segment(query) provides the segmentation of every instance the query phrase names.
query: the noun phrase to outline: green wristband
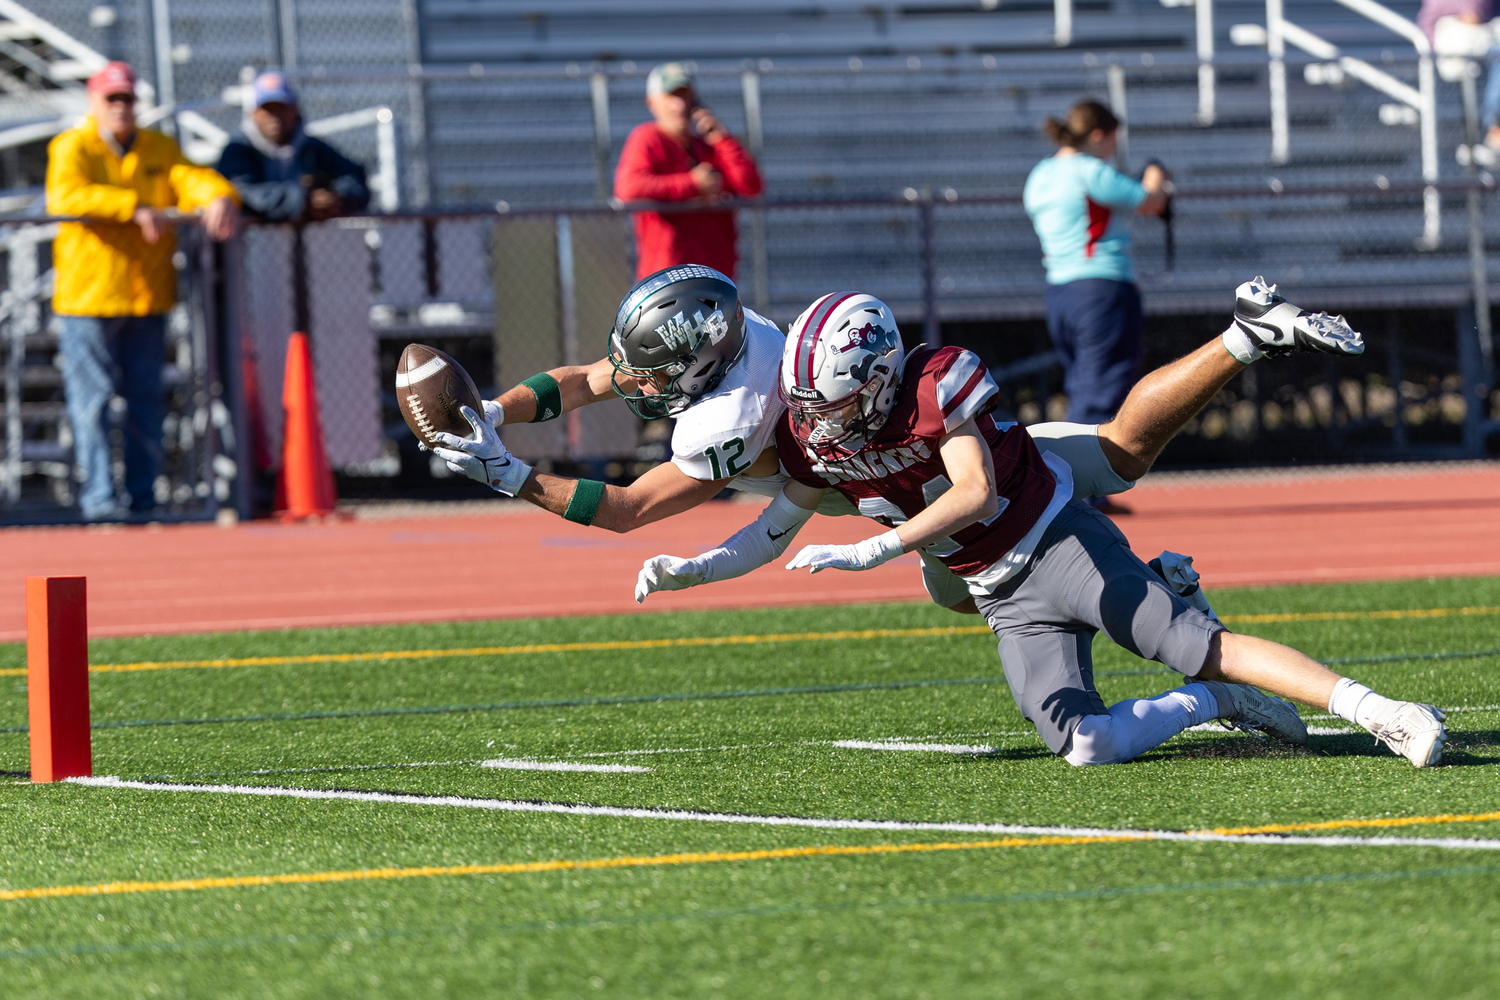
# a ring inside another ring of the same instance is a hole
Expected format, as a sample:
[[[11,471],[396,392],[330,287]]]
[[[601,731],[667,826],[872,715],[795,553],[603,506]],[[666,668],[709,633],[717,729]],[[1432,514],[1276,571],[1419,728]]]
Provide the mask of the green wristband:
[[[542,422],[557,418],[562,412],[560,390],[557,382],[550,374],[543,372],[524,380],[521,384],[532,391],[536,399],[536,412],[530,422]]]
[[[605,492],[605,484],[599,481],[587,480],[579,480],[566,510],[563,515],[565,519],[585,525],[590,525],[597,512]]]

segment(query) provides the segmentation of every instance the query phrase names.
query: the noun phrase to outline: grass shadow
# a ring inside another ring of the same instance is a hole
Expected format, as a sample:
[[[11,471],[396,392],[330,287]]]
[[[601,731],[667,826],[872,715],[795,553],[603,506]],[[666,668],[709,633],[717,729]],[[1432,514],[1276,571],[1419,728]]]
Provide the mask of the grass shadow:
[[[1247,735],[1226,735],[1222,736],[1202,737],[1189,741],[1171,742],[1136,759],[1141,760],[1211,760],[1234,759],[1288,759],[1307,755],[1307,750],[1276,741],[1261,739]]]

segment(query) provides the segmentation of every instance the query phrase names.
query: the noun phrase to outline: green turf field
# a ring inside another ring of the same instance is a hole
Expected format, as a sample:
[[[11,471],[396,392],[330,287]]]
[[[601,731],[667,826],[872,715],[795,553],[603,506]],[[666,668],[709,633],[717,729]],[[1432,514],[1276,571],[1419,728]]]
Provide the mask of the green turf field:
[[[1355,843],[1120,841],[1093,835],[784,826],[667,816],[580,815],[387,801],[330,800],[28,783],[24,648],[0,648],[0,994],[9,997],[639,996],[644,997],[1492,997],[1500,961],[1500,851],[1437,845],[1437,838],[1500,839],[1500,820],[1338,827],[1294,836],[1363,838]],[[1176,831],[1500,811],[1500,579],[1481,579],[1211,592],[1221,615],[1289,615],[1234,627],[1295,645],[1388,694],[1452,708],[1447,766],[1420,772],[1336,719],[1314,718],[1310,749],[1273,748],[1243,735],[1190,731],[1130,765],[1076,770],[1048,754],[1014,709],[988,634],[910,634],[653,646],[637,641],[972,626],[978,622],[919,604],[105,640],[90,644],[95,666],[155,663],[160,667],[93,673],[95,774],[159,782],[345,790],[771,816]],[[1095,659],[1105,700],[1156,694],[1176,677],[1099,640]],[[993,748],[989,753],[855,748],[836,743],[893,741]],[[182,880],[105,895],[15,892]],[[336,659],[337,655],[479,648],[484,654]],[[492,647],[615,642],[626,647],[526,652]],[[610,771],[534,770],[535,762],[642,768]],[[1379,612],[1459,608],[1481,613],[1382,617]],[[1372,837],[1433,838],[1433,846],[1368,844]],[[177,661],[306,658],[209,667]]]

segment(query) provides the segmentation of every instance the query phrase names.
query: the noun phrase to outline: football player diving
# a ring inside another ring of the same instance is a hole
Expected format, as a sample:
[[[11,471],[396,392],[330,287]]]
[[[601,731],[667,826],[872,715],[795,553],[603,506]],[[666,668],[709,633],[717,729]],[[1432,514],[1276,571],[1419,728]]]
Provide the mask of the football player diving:
[[[1074,495],[1072,469],[1018,424],[995,418],[996,385],[977,356],[956,346],[906,352],[889,307],[871,295],[845,291],[820,298],[794,323],[785,341],[779,384],[786,411],[776,423],[776,449],[789,482],[758,518],[719,547],[694,558],[654,557],[641,570],[636,596],[735,577],[776,559],[830,492],[836,492],[887,529],[856,544],[804,546],[786,568],[866,570],[908,551],[925,551],[961,578],[999,641],[999,654],[1015,703],[1051,750],[1075,766],[1127,762],[1192,726],[1218,719],[1302,745],[1308,734],[1294,707],[1257,687],[1355,721],[1419,768],[1438,762],[1446,735],[1442,712],[1433,706],[1387,699],[1287,646],[1233,632],[1188,603],[1136,556],[1115,524]],[[1339,318],[1299,313],[1260,279],[1240,285],[1235,319],[1215,349],[1245,364],[1266,351],[1305,342],[1356,344],[1359,337]],[[1092,683],[1091,644],[1100,630],[1129,651],[1181,672],[1188,683],[1162,695],[1105,705]]]
[[[785,409],[777,382],[786,337],[775,324],[741,305],[734,282],[713,268],[689,265],[660,271],[639,281],[624,298],[609,336],[607,356],[591,365],[558,368],[531,377],[484,405],[484,418],[470,413],[471,438],[446,435],[436,453],[457,472],[576,522],[622,533],[698,506],[728,487],[769,497],[778,496],[788,478],[777,456],[776,426]],[[1261,355],[1312,350],[1347,356],[1364,351],[1358,336],[1328,317],[1309,316],[1258,281],[1251,292],[1242,291],[1235,324],[1221,337],[1146,376],[1134,387],[1113,421],[1097,426],[1054,421],[1030,426],[1030,439],[1067,465],[1076,497],[1103,496],[1127,491],[1148,470],[1167,442],[1230,380]],[[670,458],[625,488],[540,472],[510,454],[495,431],[502,425],[550,420],[579,407],[620,396],[643,418],[675,417]],[[969,587],[936,556],[922,550],[924,585],[935,603],[961,613],[979,613]],[[1188,560],[1163,553],[1163,573],[1202,610],[1209,610]],[[828,491],[818,511],[832,516],[859,512],[841,493]]]

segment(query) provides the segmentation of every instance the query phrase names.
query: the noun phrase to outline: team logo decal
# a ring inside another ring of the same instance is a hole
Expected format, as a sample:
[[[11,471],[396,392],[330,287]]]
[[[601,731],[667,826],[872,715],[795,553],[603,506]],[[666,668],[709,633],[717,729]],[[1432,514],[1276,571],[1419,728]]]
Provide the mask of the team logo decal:
[[[701,311],[696,312],[691,322],[685,319],[683,312],[679,312],[654,330],[666,348],[676,353],[688,353],[696,349],[701,340],[705,321]],[[718,314],[721,322],[723,314]]]
[[[701,323],[702,330],[708,337],[711,345],[718,345],[728,333],[728,324],[721,310],[715,310],[708,318]],[[701,313],[697,314],[701,318]]]
[[[896,334],[872,322],[859,329],[849,333],[847,343],[832,349],[834,354],[843,354],[858,349],[864,349],[879,354],[885,354],[897,347]]]

